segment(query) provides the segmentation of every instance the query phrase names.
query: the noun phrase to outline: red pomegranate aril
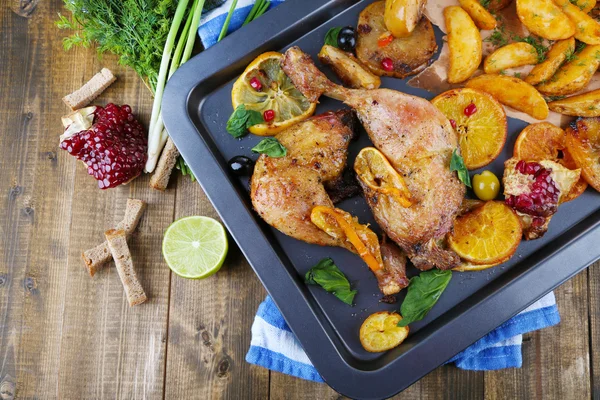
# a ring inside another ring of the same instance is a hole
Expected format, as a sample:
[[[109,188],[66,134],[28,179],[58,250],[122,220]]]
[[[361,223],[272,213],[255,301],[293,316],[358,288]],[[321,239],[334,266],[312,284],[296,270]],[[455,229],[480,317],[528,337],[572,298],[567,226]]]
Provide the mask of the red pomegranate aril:
[[[254,77],[250,79],[250,85],[253,89],[257,91],[261,91],[262,89],[262,84],[258,78]]]
[[[454,119],[450,119],[449,121],[451,125],[454,128],[452,129],[456,129],[457,128],[457,124],[455,120]]]
[[[542,217],[534,217],[532,220],[532,226],[535,227],[539,227],[544,225],[545,221],[546,220]]]
[[[274,120],[275,116],[275,111],[271,109],[264,111],[263,116],[264,120],[267,122]]]
[[[468,117],[472,116],[473,115],[477,112],[477,108],[475,104],[474,103],[470,103],[464,110],[464,114]]]
[[[540,164],[533,162],[529,163],[526,163],[525,166],[525,173],[531,175],[535,175],[542,168]]]
[[[521,160],[519,161],[518,161],[515,168],[516,168],[516,170],[523,174],[525,174],[525,165],[526,165],[525,161]]]
[[[394,70],[394,64],[392,59],[390,58],[384,58],[381,62],[382,68],[386,71],[390,72]]]
[[[119,106],[111,103],[103,107],[97,107],[94,113],[94,118],[92,127],[86,131],[82,131],[62,141],[60,146],[78,159],[86,163],[88,171],[98,182],[98,186],[102,189],[118,186],[138,176],[143,170],[147,157],[147,138],[141,125],[131,112],[131,107],[127,105]]]

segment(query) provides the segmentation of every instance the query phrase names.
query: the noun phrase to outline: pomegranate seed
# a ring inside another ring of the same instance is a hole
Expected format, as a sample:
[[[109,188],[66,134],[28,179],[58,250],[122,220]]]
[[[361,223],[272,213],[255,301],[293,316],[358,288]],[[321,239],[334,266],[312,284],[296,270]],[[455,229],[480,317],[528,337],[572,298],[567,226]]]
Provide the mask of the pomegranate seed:
[[[477,108],[475,104],[474,103],[470,103],[464,110],[464,113],[468,118],[477,112]]]
[[[381,62],[381,64],[384,70],[389,72],[394,70],[394,64],[392,59],[390,58],[384,58]]]
[[[542,169],[541,165],[537,163],[533,162],[529,162],[531,163],[526,163],[524,169],[526,174],[533,175],[534,175],[539,171]]]
[[[451,126],[455,129],[457,128],[457,124],[455,120],[453,119],[448,120],[450,121]]]
[[[525,161],[521,160],[516,164],[516,170],[523,174],[525,173],[525,165],[526,165]]]
[[[257,91],[261,91],[262,89],[262,84],[258,78],[254,77],[250,80],[250,86]]]
[[[264,120],[267,122],[268,122],[272,121],[275,117],[275,111],[271,109],[264,111],[263,116]]]
[[[141,125],[134,117],[130,106],[126,105],[120,106],[110,103],[103,108],[98,106],[95,112],[93,124],[89,130],[80,132],[62,142],[60,147],[88,165],[88,174],[92,175],[98,182],[98,186],[102,189],[118,186],[138,176],[143,170],[147,157],[147,138]]]

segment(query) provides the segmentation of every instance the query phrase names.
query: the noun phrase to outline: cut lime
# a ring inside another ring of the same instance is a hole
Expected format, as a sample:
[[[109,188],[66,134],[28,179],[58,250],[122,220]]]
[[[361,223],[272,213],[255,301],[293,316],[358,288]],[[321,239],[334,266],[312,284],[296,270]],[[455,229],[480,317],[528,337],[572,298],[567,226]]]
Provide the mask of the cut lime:
[[[194,279],[200,279],[205,278],[215,273],[221,268],[228,251],[228,242],[224,227],[217,221],[211,218],[202,216],[190,216],[178,220],[172,223],[165,232],[162,246],[163,256],[171,270],[182,277]]]

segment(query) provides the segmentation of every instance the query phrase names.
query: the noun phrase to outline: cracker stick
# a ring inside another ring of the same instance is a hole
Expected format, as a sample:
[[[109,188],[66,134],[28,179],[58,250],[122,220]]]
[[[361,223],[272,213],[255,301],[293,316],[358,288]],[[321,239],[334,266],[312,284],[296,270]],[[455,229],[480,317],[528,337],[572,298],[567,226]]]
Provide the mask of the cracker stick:
[[[143,289],[141,284],[138,280],[133,264],[132,258],[126,240],[127,236],[124,230],[116,230],[112,229],[105,232],[105,235],[110,251],[115,262],[116,268],[123,285],[130,306],[134,306],[142,303],[146,301],[147,297]]]
[[[100,72],[95,75],[79,89],[63,98],[64,103],[72,109],[70,110],[76,110],[85,106],[92,102],[97,97],[109,86],[117,79],[108,68],[103,68]]]
[[[112,255],[108,247],[108,243],[106,241],[97,246],[82,253],[82,258],[91,277],[108,262],[112,259]],[[125,231],[126,235],[130,235],[136,228],[145,208],[146,203],[141,200],[135,199],[128,199],[126,207],[125,215],[122,221],[117,225],[115,229]]]
[[[176,163],[179,156],[179,152],[170,137],[168,139],[166,145],[162,152],[156,169],[150,180],[150,186],[154,189],[164,191],[167,187],[171,173]]]

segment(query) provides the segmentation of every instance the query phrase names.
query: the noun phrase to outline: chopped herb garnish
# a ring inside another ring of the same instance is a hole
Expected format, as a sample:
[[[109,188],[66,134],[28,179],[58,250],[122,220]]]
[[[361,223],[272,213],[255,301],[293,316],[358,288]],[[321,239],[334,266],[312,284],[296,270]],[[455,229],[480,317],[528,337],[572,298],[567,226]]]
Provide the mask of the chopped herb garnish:
[[[484,40],[485,41],[491,43],[496,47],[500,47],[504,46],[508,43],[508,39],[505,35],[504,28],[502,27],[494,30],[491,35]]]
[[[283,157],[287,155],[287,149],[275,138],[267,138],[259,142],[256,146],[252,148],[252,152],[269,155],[269,157],[278,158]]]
[[[580,52],[587,46],[586,43],[581,42],[577,42],[575,50],[576,53],[578,53]]]
[[[402,320],[396,325],[401,326],[406,326],[409,324],[423,319],[437,302],[449,283],[452,277],[452,273],[449,269],[444,271],[433,269],[429,271],[421,272],[420,275],[411,278],[407,294],[401,306],[400,314],[402,315]]]
[[[559,95],[556,95],[552,96],[548,96],[546,97],[546,101],[549,102],[561,100],[567,97],[565,96]]]
[[[452,154],[450,165],[450,171],[457,171],[458,177],[460,181],[468,187],[472,187],[471,185],[470,176],[466,167],[463,160],[462,156],[458,152],[456,148]]]
[[[518,72],[514,74],[514,77],[521,79],[522,75],[520,72]]]
[[[491,0],[479,0],[480,4],[485,8],[487,9],[489,6],[491,2]]]
[[[348,305],[352,305],[355,296],[357,292],[356,290],[351,290],[349,281],[340,269],[336,266],[331,258],[325,258],[307,272],[305,276],[305,282],[308,284],[320,286],[328,292],[333,294],[339,299]]]
[[[227,122],[226,127],[227,132],[231,134],[234,138],[239,138],[247,134],[249,128],[254,125],[264,123],[264,119],[261,113],[254,110],[250,110],[245,108],[244,104],[238,106],[232,114]]]
[[[543,43],[541,39],[530,36],[526,37],[514,36],[513,40],[520,42],[524,42],[529,44],[535,48],[537,54],[538,64],[544,61],[546,57],[546,53],[548,49]]]
[[[342,29],[342,27],[336,27],[328,30],[326,34],[324,42],[326,45],[330,45],[336,47],[337,49],[338,45],[338,36],[340,32]]]
[[[566,62],[570,62],[576,59],[577,59],[574,48],[573,50],[569,50],[565,55],[566,58],[565,59]]]

